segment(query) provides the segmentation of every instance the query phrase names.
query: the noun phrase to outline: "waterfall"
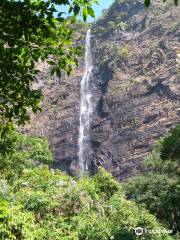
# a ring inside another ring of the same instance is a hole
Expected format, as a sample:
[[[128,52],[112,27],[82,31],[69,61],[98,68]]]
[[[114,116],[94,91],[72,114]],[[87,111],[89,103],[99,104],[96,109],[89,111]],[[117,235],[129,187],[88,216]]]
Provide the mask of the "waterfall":
[[[90,152],[89,135],[90,121],[90,117],[92,110],[91,97],[90,82],[89,84],[90,77],[92,70],[92,65],[91,44],[91,32],[90,28],[87,32],[86,36],[86,40],[85,61],[85,70],[84,75],[81,81],[80,98],[80,117],[79,138],[79,161],[80,175],[83,175],[84,171],[88,171],[88,156]]]

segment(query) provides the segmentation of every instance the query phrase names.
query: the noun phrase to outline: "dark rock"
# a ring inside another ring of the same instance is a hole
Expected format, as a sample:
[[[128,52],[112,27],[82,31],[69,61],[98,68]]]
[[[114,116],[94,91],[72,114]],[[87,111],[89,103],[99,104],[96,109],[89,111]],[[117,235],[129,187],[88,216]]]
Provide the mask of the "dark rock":
[[[175,23],[171,15],[176,19],[179,17],[178,12],[179,7],[176,8],[164,7],[151,8],[150,10],[144,10],[143,1],[137,1],[128,0],[123,3],[111,7],[109,14],[94,25],[93,30],[92,48],[94,63],[94,67],[91,79],[91,85],[93,96],[93,111],[91,122],[91,134],[90,139],[92,150],[89,154],[90,156],[89,166],[93,174],[101,164],[116,177],[121,180],[136,174],[144,170],[141,161],[152,151],[155,141],[166,134],[170,128],[180,122],[180,81],[177,69],[179,69],[180,58],[179,43],[179,29],[172,30]],[[53,166],[61,169],[75,176],[78,172],[78,146],[80,83],[85,68],[82,63],[79,68],[71,79],[64,78],[60,79],[53,79],[49,85],[44,80],[47,74],[47,70],[39,76],[39,81],[43,83],[43,89],[45,96],[43,104],[43,111],[33,118],[31,125],[26,127],[24,131],[34,134],[48,136],[50,144],[54,154],[54,162]],[[109,21],[114,21],[117,13],[121,15],[121,21],[126,22],[127,28],[123,30],[108,30],[107,25]],[[102,35],[95,31],[99,26],[104,27],[105,31]]]

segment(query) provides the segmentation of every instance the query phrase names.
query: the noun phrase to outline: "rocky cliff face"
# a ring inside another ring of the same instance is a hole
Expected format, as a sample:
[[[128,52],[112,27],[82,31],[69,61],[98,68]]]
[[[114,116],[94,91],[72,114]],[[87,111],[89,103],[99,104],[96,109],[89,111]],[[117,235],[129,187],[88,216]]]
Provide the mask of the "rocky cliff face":
[[[91,139],[92,151],[91,158],[93,172],[97,166],[102,165],[119,179],[123,179],[142,171],[140,163],[151,150],[155,141],[167,133],[169,129],[180,121],[180,30],[179,7],[170,6],[170,4],[164,5],[157,3],[148,10],[144,9],[142,1],[138,0],[116,1],[98,22],[93,25],[93,50],[94,67],[91,82],[94,112],[92,116],[91,131]],[[55,166],[60,168],[72,174],[76,174],[78,170],[77,159],[79,120],[80,81],[83,74],[83,60],[71,79],[64,78],[60,80],[48,77],[47,70],[43,64],[42,73],[38,78],[50,80],[43,82],[43,89],[45,96],[43,103],[43,111],[33,118],[32,123],[28,130],[30,133],[41,134],[48,136],[55,158]]]
[[[39,83],[38,81],[37,87],[43,89],[44,97],[42,104],[42,111],[37,114],[32,116],[31,124],[26,126],[22,131],[33,135],[47,136],[52,150],[54,154],[54,167],[60,168],[62,170],[75,175],[78,168],[77,161],[78,142],[79,110],[80,88],[79,84],[81,80],[83,72],[83,69],[79,68],[73,73],[73,77],[69,79],[65,76],[60,79],[52,77],[48,74],[49,70],[45,64],[43,63],[41,67],[41,72],[38,77]]]

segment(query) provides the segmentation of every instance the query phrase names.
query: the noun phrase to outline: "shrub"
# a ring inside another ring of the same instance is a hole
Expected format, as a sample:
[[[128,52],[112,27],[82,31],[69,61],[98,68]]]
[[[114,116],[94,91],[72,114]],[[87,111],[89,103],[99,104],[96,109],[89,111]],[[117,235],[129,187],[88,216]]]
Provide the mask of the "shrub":
[[[1,153],[1,159],[5,158],[5,166],[3,161],[1,167],[7,166],[5,173],[0,175],[0,239],[37,240],[82,240],[86,239],[95,240],[107,240],[112,239],[117,240],[121,239],[128,240],[134,240],[138,239],[133,229],[138,227],[154,229],[163,227],[156,221],[155,217],[150,214],[143,208],[138,206],[135,202],[127,200],[122,190],[121,184],[114,179],[111,174],[100,168],[97,174],[93,177],[86,176],[78,180],[64,174],[57,170],[50,171],[47,165],[39,165],[39,159],[43,162],[48,163],[47,159],[51,159],[47,143],[38,138],[27,137],[13,131],[6,139],[10,144],[6,155]],[[148,240],[169,240],[172,238],[165,234],[144,233],[143,239]],[[9,175],[11,176],[12,166],[16,164],[15,169],[17,177],[9,180]],[[20,167],[20,171],[16,168]]]
[[[138,207],[134,202],[126,200],[119,183],[108,173],[101,167],[95,177],[86,177],[80,180],[76,181],[70,177],[64,175],[58,171],[52,172],[46,168],[37,168],[35,169],[25,170],[19,175],[19,179],[15,180],[9,187],[8,193],[3,201],[7,201],[8,210],[5,208],[4,212],[9,211],[13,217],[7,217],[7,224],[3,224],[3,233],[13,234],[14,239],[22,240],[23,239],[29,240],[33,239],[64,240],[70,239],[75,240],[82,240],[86,239],[95,240],[107,240],[112,239],[117,240],[121,239],[130,240],[138,239],[133,230],[138,226],[151,229],[158,228],[163,228],[156,220],[154,216],[151,215],[142,208]],[[148,233],[143,235],[143,239],[149,240],[172,239],[163,233],[158,235]],[[18,220],[13,215],[16,210]],[[17,225],[16,232],[12,229]],[[11,235],[7,235],[9,240]]]
[[[129,50],[127,45],[126,45],[122,47],[119,47],[117,50],[117,52],[118,56],[123,59],[126,60],[128,59],[130,55]]]
[[[42,137],[33,137],[25,135],[19,133],[14,130],[9,130],[6,134],[5,138],[0,137],[0,146],[1,150],[0,157],[0,169],[8,173],[8,175],[15,175],[16,173],[20,173],[23,169],[32,167],[37,166],[41,164],[50,164],[52,161],[52,154],[49,148],[47,139]]]
[[[171,130],[169,135],[158,142],[155,148],[153,153],[144,161],[145,167],[149,170],[146,174],[134,177],[128,181],[125,185],[126,193],[128,197],[134,200],[139,204],[141,204],[149,210],[153,214],[164,224],[175,233],[180,231],[180,184],[179,175],[180,169],[179,164],[180,154],[179,156],[180,138],[180,124]]]
[[[18,205],[14,205],[12,206],[4,200],[0,199],[0,239],[4,240],[6,239],[10,240],[17,239],[23,239],[34,240],[36,235],[41,235],[40,231],[38,231],[35,225],[35,220],[33,214],[22,210],[22,206]],[[38,238],[41,239],[43,238]]]

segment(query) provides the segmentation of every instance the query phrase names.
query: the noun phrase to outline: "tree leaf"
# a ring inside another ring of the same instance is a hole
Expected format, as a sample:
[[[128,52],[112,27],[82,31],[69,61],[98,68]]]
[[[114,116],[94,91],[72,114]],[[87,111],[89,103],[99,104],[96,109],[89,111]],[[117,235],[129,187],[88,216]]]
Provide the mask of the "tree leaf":
[[[150,5],[150,0],[145,0],[144,3],[145,7],[149,7]]]
[[[95,18],[94,10],[90,7],[88,5],[87,9],[88,13],[91,17]]]

